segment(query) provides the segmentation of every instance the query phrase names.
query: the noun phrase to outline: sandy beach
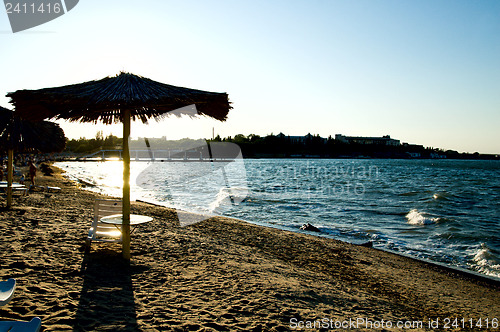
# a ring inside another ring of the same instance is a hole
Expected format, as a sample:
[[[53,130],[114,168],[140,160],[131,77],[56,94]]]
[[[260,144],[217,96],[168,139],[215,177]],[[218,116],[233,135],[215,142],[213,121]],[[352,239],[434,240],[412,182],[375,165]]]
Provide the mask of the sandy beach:
[[[38,189],[26,196],[15,197],[12,210],[5,210],[5,197],[0,195],[0,279],[16,278],[18,285],[14,297],[9,304],[0,308],[0,320],[28,320],[38,315],[42,320],[42,331],[266,331],[315,330],[441,330],[499,330],[494,325],[500,318],[500,286],[472,278],[424,263],[377,250],[349,244],[334,240],[263,227],[232,219],[217,217],[186,227],[180,227],[174,210],[137,202],[132,204],[132,213],[153,216],[153,222],[139,226],[132,234],[132,257],[129,263],[121,259],[121,244],[93,243],[90,253],[86,254],[83,247],[93,215],[93,201],[101,195],[84,190],[77,184],[57,173],[52,176],[37,176],[38,185],[61,187],[61,192],[47,193]],[[481,318],[482,328],[475,327]]]

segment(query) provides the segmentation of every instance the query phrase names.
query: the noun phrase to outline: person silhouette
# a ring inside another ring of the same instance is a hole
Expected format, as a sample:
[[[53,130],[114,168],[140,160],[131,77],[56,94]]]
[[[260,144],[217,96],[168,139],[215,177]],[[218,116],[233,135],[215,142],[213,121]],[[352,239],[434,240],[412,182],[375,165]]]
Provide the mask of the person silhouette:
[[[29,164],[29,168],[30,180],[33,187],[35,186],[35,180],[37,168],[36,167],[30,159]]]

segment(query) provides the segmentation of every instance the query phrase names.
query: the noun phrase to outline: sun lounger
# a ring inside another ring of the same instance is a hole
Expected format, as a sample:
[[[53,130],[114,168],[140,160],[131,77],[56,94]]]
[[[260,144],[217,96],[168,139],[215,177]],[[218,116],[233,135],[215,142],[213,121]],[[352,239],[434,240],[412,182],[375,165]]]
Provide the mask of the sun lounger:
[[[113,242],[122,242],[122,235],[119,229],[112,225],[100,222],[101,218],[112,215],[122,213],[122,200],[112,200],[96,199],[94,207],[94,219],[91,226],[86,240],[85,247],[87,252],[90,251],[91,243],[92,241]]]
[[[36,186],[33,188],[38,188],[42,191],[51,192],[60,192],[61,190],[61,188],[60,187],[50,186]]]
[[[40,318],[36,317],[29,322],[21,321],[0,321],[0,332],[38,332],[41,327],[41,322]],[[10,301],[13,296],[16,285],[15,279],[8,279],[10,280],[0,282],[0,306],[6,305]]]
[[[2,306],[8,303],[12,297],[16,286],[16,282],[15,279],[8,279],[10,280],[0,282],[0,306]]]
[[[23,321],[0,321],[0,332],[37,332],[40,330],[41,326],[41,319],[37,317],[36,317],[31,320],[32,321],[27,322]]]
[[[11,189],[12,188],[13,192],[14,191],[18,190],[23,191],[27,190],[26,186],[22,184],[18,183],[12,183]],[[1,183],[0,181],[0,189],[5,192],[8,186],[7,182],[2,181]]]

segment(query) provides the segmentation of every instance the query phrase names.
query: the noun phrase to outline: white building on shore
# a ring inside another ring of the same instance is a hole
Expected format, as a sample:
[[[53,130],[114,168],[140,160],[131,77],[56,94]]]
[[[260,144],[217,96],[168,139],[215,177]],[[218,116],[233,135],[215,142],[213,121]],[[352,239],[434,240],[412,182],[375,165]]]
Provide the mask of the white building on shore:
[[[345,136],[341,134],[336,134],[335,139],[341,142],[348,143],[352,143],[364,145],[372,145],[395,146],[401,146],[400,140],[394,139],[389,136],[391,135],[386,135],[382,137],[369,137],[349,136]]]

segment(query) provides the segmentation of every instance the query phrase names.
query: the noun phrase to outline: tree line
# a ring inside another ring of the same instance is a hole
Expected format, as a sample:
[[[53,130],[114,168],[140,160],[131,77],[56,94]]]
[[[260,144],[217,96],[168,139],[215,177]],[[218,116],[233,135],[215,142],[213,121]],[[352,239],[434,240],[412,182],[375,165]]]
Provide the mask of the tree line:
[[[285,135],[281,133],[277,135],[271,134],[263,137],[253,134],[247,136],[239,134],[233,137],[222,138],[219,136],[215,137],[214,141],[223,141],[235,143],[241,148],[244,157],[251,158],[340,158],[434,158],[461,159],[493,159],[500,160],[498,155],[481,154],[477,152],[473,153],[460,153],[456,151],[411,144],[403,144],[396,146],[369,144],[347,143],[336,139],[331,136],[324,138],[318,135],[308,134],[301,139]]]
[[[325,138],[310,134],[299,138],[280,134],[276,135],[272,134],[264,136],[254,134],[246,135],[240,134],[223,138],[218,135],[213,139],[207,140],[207,142],[228,142],[237,144],[240,148],[244,157],[249,158],[379,158],[437,158],[460,159],[500,159],[498,155],[491,155],[475,153],[461,153],[451,150],[447,150],[419,145],[403,144],[396,146],[349,143],[337,140],[331,136]],[[94,138],[90,139],[83,138],[68,140],[65,152],[79,154],[89,154],[101,150],[122,148],[122,138],[111,135],[104,137],[102,132],[98,132]],[[194,140],[187,138],[175,141],[168,141],[164,139],[152,138],[146,141],[132,141],[131,148],[143,148],[147,145],[154,149],[168,149],[201,150],[204,144],[203,140]]]
[[[123,139],[113,135],[104,136],[102,130],[96,133],[95,137],[90,139],[84,138],[75,139],[67,140],[65,152],[69,153],[80,154],[87,154],[101,150],[110,149],[122,149],[123,143]]]

